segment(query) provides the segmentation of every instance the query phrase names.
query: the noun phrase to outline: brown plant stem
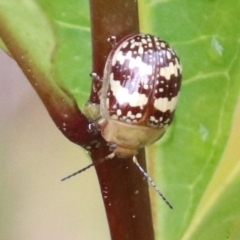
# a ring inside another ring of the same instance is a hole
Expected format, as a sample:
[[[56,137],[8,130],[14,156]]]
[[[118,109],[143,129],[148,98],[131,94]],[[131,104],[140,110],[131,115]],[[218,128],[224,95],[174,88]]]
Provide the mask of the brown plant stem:
[[[111,236],[112,240],[154,240],[149,194],[147,181],[143,179],[142,175],[133,162],[131,158],[125,159],[120,159],[116,157],[98,165],[96,169],[101,189],[103,199],[109,224]],[[93,60],[93,70],[102,78],[103,71],[107,56],[111,50],[111,45],[107,42],[107,38],[112,35],[116,36],[118,40],[127,35],[139,32],[138,11],[137,1],[133,0],[107,0],[103,1],[95,0],[90,0],[92,32]],[[106,157],[110,153],[109,149],[106,145],[105,147],[91,150],[93,161]],[[99,99],[97,93],[94,89],[98,89],[98,83],[93,81],[93,90],[89,100],[90,102],[99,103]],[[141,165],[146,169],[145,156],[143,149],[137,157]]]

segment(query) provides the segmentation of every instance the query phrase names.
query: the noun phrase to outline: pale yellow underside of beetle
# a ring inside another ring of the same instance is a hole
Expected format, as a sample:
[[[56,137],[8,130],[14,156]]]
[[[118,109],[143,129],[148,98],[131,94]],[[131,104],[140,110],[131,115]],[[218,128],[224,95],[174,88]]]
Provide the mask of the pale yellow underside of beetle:
[[[139,149],[152,144],[162,137],[165,131],[165,128],[155,128],[140,126],[139,125],[127,124],[119,121],[108,119],[101,123],[101,132],[103,137],[107,142],[116,144],[116,148],[114,151],[117,156],[122,157],[126,157],[135,156]]]

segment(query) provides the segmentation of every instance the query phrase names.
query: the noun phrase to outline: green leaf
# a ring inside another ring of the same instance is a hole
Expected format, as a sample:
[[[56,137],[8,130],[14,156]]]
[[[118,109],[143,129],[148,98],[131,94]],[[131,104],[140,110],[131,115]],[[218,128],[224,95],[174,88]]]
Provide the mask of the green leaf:
[[[10,32],[12,36],[12,40],[19,40],[18,44],[24,47],[28,46],[28,50],[25,54],[32,57],[31,61],[36,61],[40,68],[49,74],[51,66],[50,57],[54,48],[55,40],[52,31],[51,27],[45,14],[42,10],[38,4],[33,1],[26,1],[20,0],[17,5],[15,1],[5,1],[1,0],[0,3],[1,20],[5,23],[0,25],[1,27],[1,33],[5,35]],[[31,25],[26,23],[31,20]],[[8,43],[10,47],[11,43],[10,39]],[[17,56],[23,58],[26,56]],[[21,8],[21,11],[18,9]]]
[[[240,31],[237,27],[240,8],[240,2],[236,1],[227,2],[222,0],[208,1],[195,1],[177,0],[175,1],[143,1],[140,8],[141,24],[144,32],[151,32],[169,42],[179,54],[183,67],[183,81],[180,100],[175,119],[166,136],[155,145],[155,170],[155,175],[169,201],[173,204],[175,210],[171,211],[161,202],[156,199],[158,212],[156,225],[158,239],[172,240],[177,239],[191,240],[200,239],[225,239],[230,236],[229,232],[235,232],[232,239],[238,239],[239,235],[236,231],[236,225],[239,221],[238,192],[239,186],[239,166],[235,158],[236,168],[232,168],[217,177],[217,188],[212,188],[218,172],[222,170],[224,162],[222,158],[228,139],[240,90],[240,52],[239,39]],[[147,11],[145,20],[142,8]],[[220,185],[222,190],[216,190]]]
[[[89,14],[89,7],[87,1],[81,2],[74,0],[66,2],[62,1],[55,1],[33,0],[29,1],[19,0],[17,6],[15,1],[11,0],[10,1],[0,0],[0,10],[2,22],[8,23],[0,26],[4,32],[6,29],[12,33],[12,37],[16,40],[22,49],[26,49],[28,55],[34,63],[37,69],[42,71],[47,76],[49,81],[54,85],[59,84],[68,90],[76,99],[80,107],[87,99],[90,91],[91,79],[88,74],[91,72],[91,50]],[[5,44],[0,44],[0,47],[6,50]]]
[[[67,88],[76,100],[80,108],[87,101],[90,91],[91,79],[89,75],[92,71],[91,66],[91,48],[89,10],[88,1],[79,1],[75,0],[67,1],[58,1],[38,0],[51,21],[56,35],[57,45],[53,57],[54,77],[63,85]]]

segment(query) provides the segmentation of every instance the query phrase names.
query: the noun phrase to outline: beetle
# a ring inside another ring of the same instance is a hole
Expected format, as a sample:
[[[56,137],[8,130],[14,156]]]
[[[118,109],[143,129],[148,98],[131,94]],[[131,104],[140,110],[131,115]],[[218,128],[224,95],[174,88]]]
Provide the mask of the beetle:
[[[152,144],[162,137],[166,129],[172,121],[179,96],[181,82],[182,70],[179,59],[173,49],[164,41],[154,36],[147,34],[133,34],[124,38],[116,44],[115,43],[106,61],[103,77],[103,83],[100,95],[100,113],[102,118],[99,122],[101,129],[101,134],[106,141],[115,145],[114,153],[120,157],[124,157],[135,156],[140,148],[147,146]],[[107,41],[114,41],[113,36]]]
[[[102,82],[102,86],[99,92],[100,100],[100,118],[93,124],[100,129],[102,136],[110,146],[112,153],[96,163],[93,163],[77,172],[70,175],[62,180],[69,178],[107,159],[111,159],[115,156],[122,158],[133,157],[133,161],[167,204],[172,208],[172,206],[167,200],[150,177],[139,164],[136,157],[139,149],[152,144],[161,138],[173,119],[180,91],[182,74],[182,68],[178,56],[168,43],[150,34],[131,34],[116,42],[116,37],[113,36],[107,39],[113,46],[113,47],[106,61],[102,79],[96,73],[92,73],[92,77],[96,80]]]

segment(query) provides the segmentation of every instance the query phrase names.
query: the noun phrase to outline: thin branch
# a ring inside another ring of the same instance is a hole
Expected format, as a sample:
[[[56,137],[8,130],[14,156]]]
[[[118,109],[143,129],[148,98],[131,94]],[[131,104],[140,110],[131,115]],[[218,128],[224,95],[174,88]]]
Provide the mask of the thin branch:
[[[114,158],[96,166],[98,176],[111,234],[112,240],[130,240],[134,239],[141,240],[153,240],[154,238],[149,194],[147,181],[143,178],[141,173],[130,158],[126,159],[120,159],[114,156]],[[137,2],[134,0],[107,0],[103,1],[95,0],[90,0],[92,30],[93,64],[93,70],[102,78],[103,71],[107,56],[111,50],[111,45],[107,42],[107,38],[113,35],[119,40],[124,37],[130,34],[139,32],[138,11]],[[98,149],[92,149],[92,159],[96,161],[109,155],[109,147],[105,146]],[[94,89],[99,90],[99,81],[93,82],[93,90],[89,101],[95,103],[99,103],[99,99],[97,93]],[[137,157],[142,167],[146,170],[145,155],[143,149]]]

